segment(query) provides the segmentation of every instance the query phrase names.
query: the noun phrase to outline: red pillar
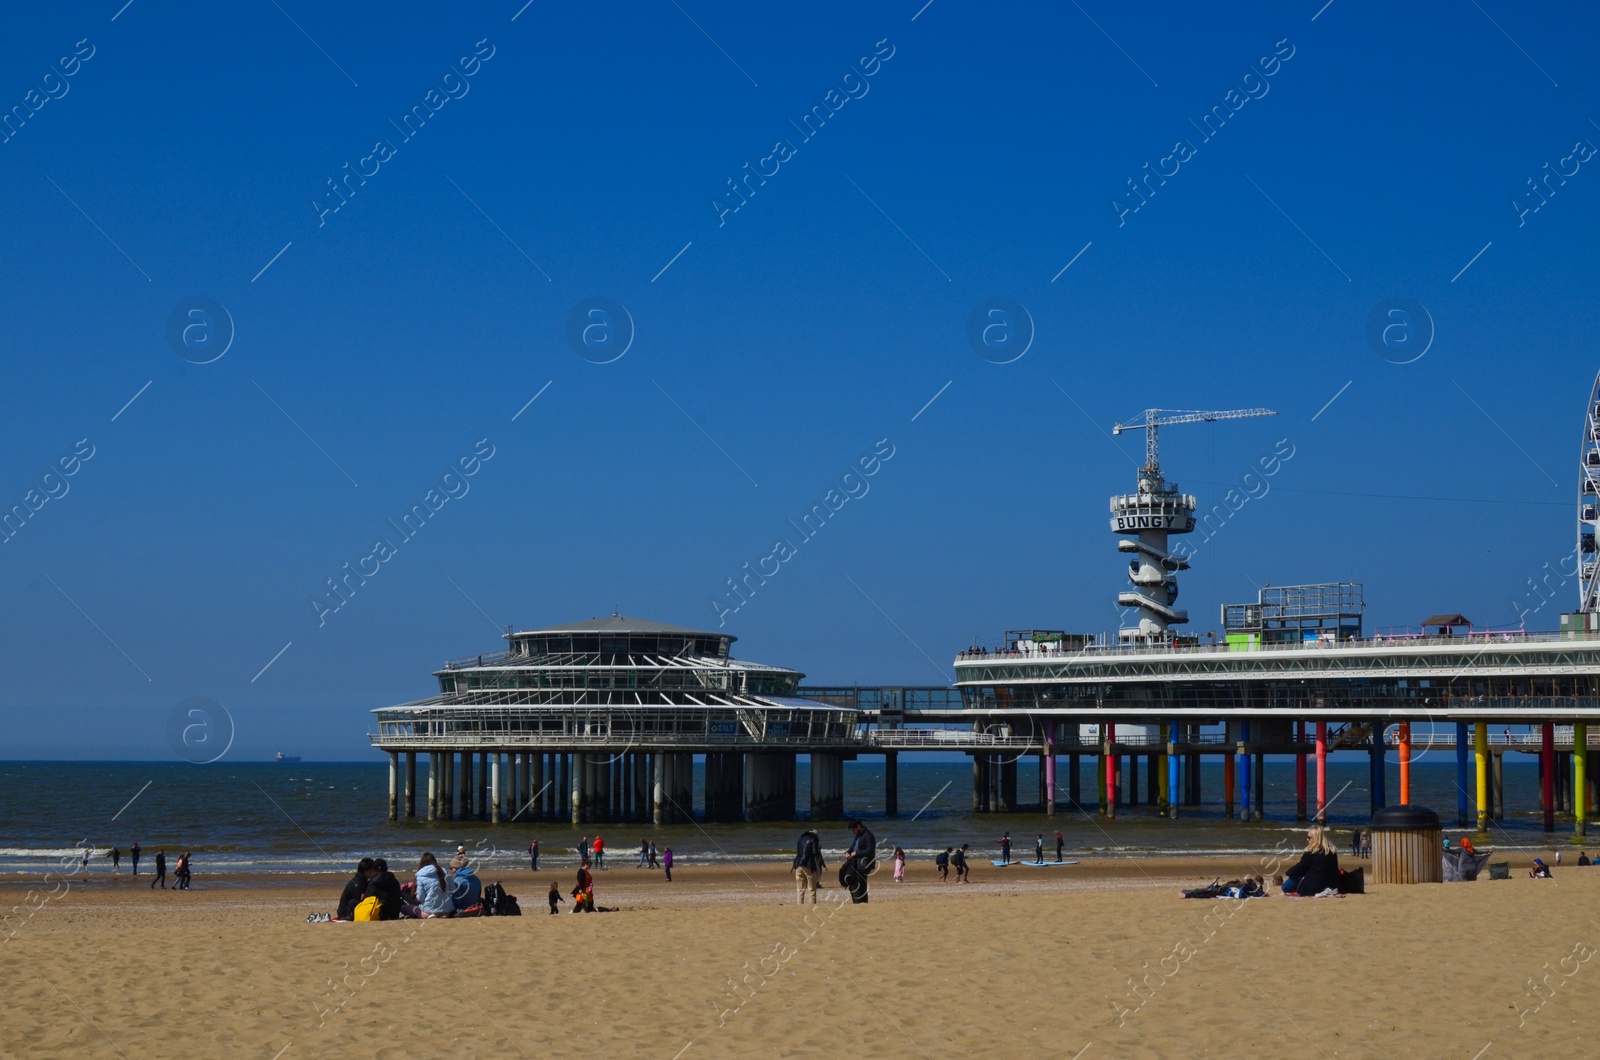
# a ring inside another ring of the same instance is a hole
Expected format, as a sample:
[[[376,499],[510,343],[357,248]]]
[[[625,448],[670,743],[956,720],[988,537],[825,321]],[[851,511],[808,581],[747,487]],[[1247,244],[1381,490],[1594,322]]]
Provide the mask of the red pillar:
[[[1411,801],[1410,797],[1411,765],[1411,738],[1409,721],[1401,721],[1398,727],[1399,787],[1400,787],[1399,800],[1401,805],[1409,805]]]
[[[1225,809],[1227,816],[1231,819],[1233,815],[1235,792],[1235,765],[1236,755],[1230,750],[1224,754],[1224,765]]]
[[[1107,816],[1113,819],[1116,815],[1117,793],[1117,776],[1118,756],[1114,753],[1115,737],[1115,723],[1106,723],[1106,745],[1104,750],[1105,762],[1106,796]]]
[[[1306,757],[1303,752],[1297,752],[1295,759],[1296,771],[1297,819],[1304,822],[1307,815],[1307,780]],[[1297,745],[1303,746],[1306,734],[1306,725],[1305,721],[1299,721],[1296,726]]]
[[[1326,793],[1327,739],[1327,723],[1319,720],[1316,724],[1316,758],[1317,762],[1316,773],[1316,803],[1317,809],[1316,818],[1319,823],[1325,820]]]
[[[1544,722],[1541,727],[1542,803],[1545,832],[1554,832],[1554,727],[1552,722]]]

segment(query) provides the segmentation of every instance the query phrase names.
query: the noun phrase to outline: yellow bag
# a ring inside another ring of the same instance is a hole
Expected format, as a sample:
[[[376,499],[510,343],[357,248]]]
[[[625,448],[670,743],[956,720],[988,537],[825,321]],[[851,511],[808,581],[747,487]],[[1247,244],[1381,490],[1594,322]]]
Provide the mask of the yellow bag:
[[[380,917],[380,902],[376,896],[368,896],[361,901],[354,910],[353,920],[357,922],[365,922],[378,921]]]

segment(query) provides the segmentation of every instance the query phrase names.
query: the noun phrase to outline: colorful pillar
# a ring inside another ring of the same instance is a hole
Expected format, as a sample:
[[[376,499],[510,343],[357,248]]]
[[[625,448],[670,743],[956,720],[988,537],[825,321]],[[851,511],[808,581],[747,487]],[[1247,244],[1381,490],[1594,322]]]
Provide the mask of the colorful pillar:
[[[1574,726],[1573,778],[1573,809],[1575,817],[1575,834],[1580,837],[1585,836],[1588,799],[1586,779],[1587,753],[1587,723],[1577,722]]]
[[[1327,722],[1319,720],[1316,724],[1315,736],[1316,740],[1316,820],[1320,823],[1325,820],[1327,781]]]
[[[1401,805],[1410,805],[1411,735],[1409,721],[1401,721],[1398,728],[1399,786],[1399,800]]]
[[[1555,808],[1554,799],[1554,726],[1552,722],[1544,722],[1541,726],[1541,750],[1540,754],[1541,772],[1542,806],[1545,832],[1553,832]]]
[[[1240,727],[1240,736],[1238,760],[1239,771],[1242,775],[1241,782],[1241,820],[1249,820],[1251,816],[1251,763],[1249,754],[1244,748],[1248,744],[1250,733],[1248,722],[1241,722]]]
[[[1225,800],[1225,814],[1231,820],[1234,813],[1235,766],[1235,754],[1230,750],[1224,753],[1224,778]]]
[[[1488,725],[1486,721],[1477,721],[1474,726],[1474,743],[1476,774],[1476,798],[1477,830],[1480,835],[1487,835],[1489,816],[1489,773],[1490,757],[1488,739]]]
[[[1107,755],[1103,752],[1096,757],[1096,785],[1098,800],[1098,812],[1102,815],[1106,814],[1107,805],[1106,798],[1107,786],[1106,773]]]
[[[1044,779],[1044,811],[1047,816],[1054,816],[1056,799],[1056,757],[1052,746],[1047,738],[1042,761],[1042,767]]]
[[[1106,815],[1113,819],[1116,815],[1117,791],[1117,774],[1118,760],[1114,752],[1115,740],[1115,725],[1109,722],[1105,727],[1105,745],[1103,757],[1105,764],[1105,789]]]
[[[1297,750],[1295,758],[1296,776],[1297,821],[1305,821],[1307,816],[1307,766],[1305,753],[1297,748],[1303,747],[1306,735],[1306,724],[1303,720],[1296,723],[1296,738]]]
[[[1162,814],[1168,814],[1173,802],[1173,795],[1177,789],[1175,763],[1175,757],[1171,754],[1170,742],[1172,727],[1168,724],[1162,724],[1160,731],[1162,746],[1162,755],[1160,773],[1159,803]]]
[[[1465,723],[1459,721],[1456,726],[1457,791],[1458,827],[1466,827],[1468,823],[1468,766],[1467,727]]]
[[[1369,757],[1371,808],[1374,813],[1386,805],[1385,725],[1374,722],[1369,743]]]

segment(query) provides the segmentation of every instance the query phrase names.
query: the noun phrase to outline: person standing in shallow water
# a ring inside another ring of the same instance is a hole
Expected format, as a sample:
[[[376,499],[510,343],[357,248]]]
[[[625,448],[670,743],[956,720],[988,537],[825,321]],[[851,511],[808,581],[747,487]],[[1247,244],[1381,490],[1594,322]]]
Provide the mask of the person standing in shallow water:
[[[141,847],[136,840],[130,848],[130,854],[132,871],[132,875],[136,876],[141,853]]]
[[[1056,862],[1059,863],[1063,861],[1064,851],[1064,840],[1062,832],[1058,830],[1055,835],[1056,849]]]

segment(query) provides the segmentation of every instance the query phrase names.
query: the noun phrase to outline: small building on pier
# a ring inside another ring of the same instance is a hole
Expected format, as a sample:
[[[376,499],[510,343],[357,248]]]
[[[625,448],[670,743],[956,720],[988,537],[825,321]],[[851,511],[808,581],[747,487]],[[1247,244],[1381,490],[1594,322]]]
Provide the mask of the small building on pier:
[[[417,756],[426,755],[425,815],[430,819],[617,821],[651,820],[658,824],[689,819],[694,802],[693,759],[704,755],[704,815],[711,820],[790,819],[796,815],[796,755],[810,755],[812,817],[836,817],[843,813],[843,763],[861,744],[862,711],[852,705],[799,696],[799,671],[731,658],[732,636],[614,615],[584,622],[505,633],[506,649],[449,662],[435,673],[440,691],[430,698],[375,710],[379,728],[371,743],[390,755],[390,818],[418,816]]]

